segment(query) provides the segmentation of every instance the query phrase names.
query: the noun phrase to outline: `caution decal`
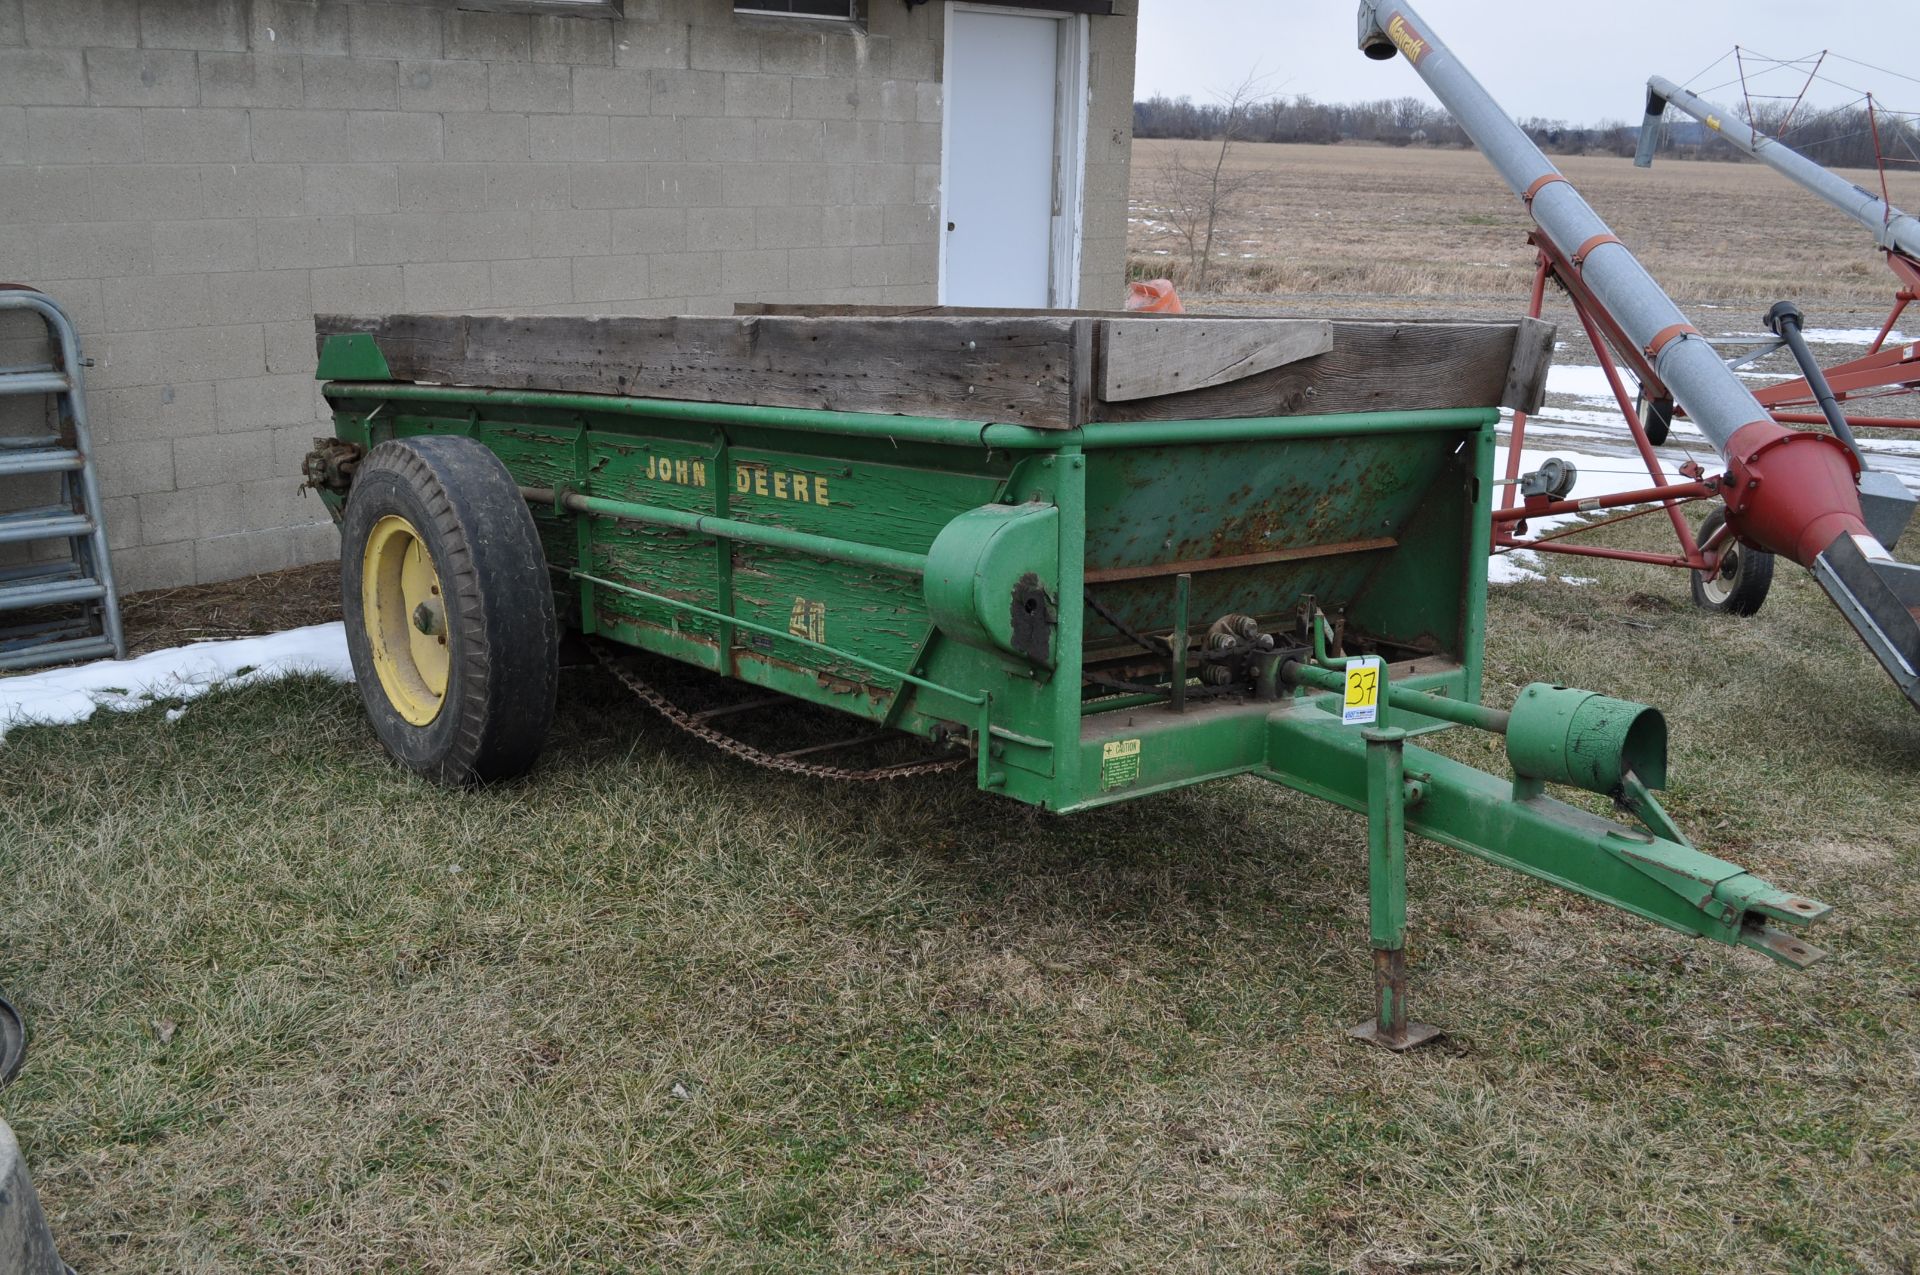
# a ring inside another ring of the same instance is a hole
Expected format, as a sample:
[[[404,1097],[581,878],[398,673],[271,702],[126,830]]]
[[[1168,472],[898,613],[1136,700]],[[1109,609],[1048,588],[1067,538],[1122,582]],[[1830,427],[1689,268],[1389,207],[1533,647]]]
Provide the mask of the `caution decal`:
[[[1137,782],[1140,776],[1141,739],[1131,739],[1105,742],[1102,747],[1101,774],[1101,785],[1104,790],[1130,783]]]

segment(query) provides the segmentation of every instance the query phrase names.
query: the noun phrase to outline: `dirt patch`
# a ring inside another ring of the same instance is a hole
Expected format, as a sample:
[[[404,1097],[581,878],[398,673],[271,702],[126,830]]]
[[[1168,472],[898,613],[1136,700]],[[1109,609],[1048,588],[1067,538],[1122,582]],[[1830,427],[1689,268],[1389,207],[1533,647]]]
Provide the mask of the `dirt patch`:
[[[134,654],[206,640],[267,634],[341,618],[338,562],[326,562],[218,583],[130,594],[121,603],[129,654]]]

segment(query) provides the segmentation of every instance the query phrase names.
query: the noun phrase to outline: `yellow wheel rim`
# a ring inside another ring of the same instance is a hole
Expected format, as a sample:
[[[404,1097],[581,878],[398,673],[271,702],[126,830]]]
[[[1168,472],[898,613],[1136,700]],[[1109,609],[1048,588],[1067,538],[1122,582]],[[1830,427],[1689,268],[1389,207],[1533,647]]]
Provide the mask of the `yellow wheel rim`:
[[[437,571],[423,538],[406,518],[389,514],[374,524],[363,547],[361,595],[363,618],[378,679],[392,707],[414,726],[425,726],[437,717],[444,703],[450,666],[446,608]]]

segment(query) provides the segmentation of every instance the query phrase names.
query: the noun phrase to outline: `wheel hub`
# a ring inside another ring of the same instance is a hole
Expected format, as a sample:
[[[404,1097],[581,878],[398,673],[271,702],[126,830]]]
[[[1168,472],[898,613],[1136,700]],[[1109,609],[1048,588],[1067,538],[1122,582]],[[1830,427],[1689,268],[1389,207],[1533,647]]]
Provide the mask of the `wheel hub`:
[[[362,608],[374,665],[381,687],[393,709],[414,726],[426,725],[436,719],[445,701],[450,664],[447,627],[439,575],[424,539],[405,517],[387,514],[376,523],[366,539],[362,565]]]
[[[1739,547],[1730,541],[1721,552],[1717,567],[1705,581],[1703,586],[1709,598],[1716,604],[1724,604],[1731,593],[1740,569]]]

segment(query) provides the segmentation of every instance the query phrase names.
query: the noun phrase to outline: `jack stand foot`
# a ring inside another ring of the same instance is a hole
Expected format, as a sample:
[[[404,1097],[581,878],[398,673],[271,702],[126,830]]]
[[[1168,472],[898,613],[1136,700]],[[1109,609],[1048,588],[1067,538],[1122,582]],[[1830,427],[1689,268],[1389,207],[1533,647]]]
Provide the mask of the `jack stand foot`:
[[[1348,1030],[1348,1035],[1352,1038],[1389,1049],[1397,1053],[1404,1053],[1441,1038],[1446,1034],[1443,1030],[1433,1025],[1415,1022],[1406,1023],[1399,1038],[1395,1039],[1384,1033],[1376,1020],[1370,1019]]]
[[[1445,1032],[1432,1025],[1408,1021],[1405,1014],[1407,985],[1404,947],[1377,947],[1373,950],[1377,1011],[1375,1017],[1348,1030],[1350,1037],[1389,1049],[1397,1053],[1406,1052],[1440,1038]]]

